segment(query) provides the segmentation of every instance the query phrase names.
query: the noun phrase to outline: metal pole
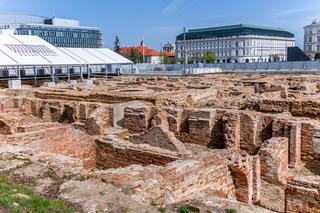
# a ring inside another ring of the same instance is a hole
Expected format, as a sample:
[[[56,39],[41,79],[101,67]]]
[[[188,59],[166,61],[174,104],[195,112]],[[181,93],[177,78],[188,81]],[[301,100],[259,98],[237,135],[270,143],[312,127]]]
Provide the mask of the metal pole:
[[[160,64],[162,64],[163,63],[164,65],[164,62],[162,48],[162,41],[160,44]]]
[[[87,69],[88,79],[90,79],[90,72],[91,66],[89,65],[87,65]]]
[[[35,87],[37,87],[37,79],[36,66],[33,66],[34,75],[34,79]]]
[[[18,68],[17,72],[17,76],[20,81],[21,79],[20,70],[20,66],[17,66],[17,70]]]
[[[50,66],[51,78],[52,82],[54,82],[54,73],[53,66]]]
[[[70,75],[70,71],[68,65],[66,66],[67,72],[68,80],[70,83],[71,78]]]
[[[186,40],[186,31],[185,26],[183,30],[184,34],[184,59],[185,57],[184,66],[184,74],[187,74],[187,66],[188,60],[187,55]]]
[[[82,69],[82,65],[80,65],[80,75],[82,81],[83,79],[83,74]]]
[[[143,53],[143,59],[142,63],[145,63],[145,56],[144,43],[144,37],[142,41],[142,45],[143,51],[142,49]]]

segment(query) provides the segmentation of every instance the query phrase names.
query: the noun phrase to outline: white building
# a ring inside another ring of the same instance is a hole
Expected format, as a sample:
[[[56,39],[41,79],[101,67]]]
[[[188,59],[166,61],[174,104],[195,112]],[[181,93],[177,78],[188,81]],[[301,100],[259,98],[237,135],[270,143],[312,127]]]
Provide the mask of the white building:
[[[0,13],[0,34],[25,35],[31,35],[38,36],[57,47],[80,48],[103,48],[103,37],[102,33],[99,28],[93,27],[81,26],[79,21],[70,19],[51,18],[40,16],[24,14],[10,13]]]
[[[217,62],[223,63],[232,62],[257,62],[280,61],[286,61],[287,57],[287,47],[295,46],[295,39],[293,34],[282,29],[274,28],[261,27],[239,24],[241,25],[235,25],[211,28],[189,30],[188,32],[179,35],[176,39],[176,49],[177,61],[183,62],[187,59],[189,62],[202,61],[205,55],[205,53],[210,51],[215,53],[217,58]]]
[[[314,20],[311,24],[304,27],[304,51],[310,58],[314,58],[315,54],[316,53],[320,53],[320,20]]]

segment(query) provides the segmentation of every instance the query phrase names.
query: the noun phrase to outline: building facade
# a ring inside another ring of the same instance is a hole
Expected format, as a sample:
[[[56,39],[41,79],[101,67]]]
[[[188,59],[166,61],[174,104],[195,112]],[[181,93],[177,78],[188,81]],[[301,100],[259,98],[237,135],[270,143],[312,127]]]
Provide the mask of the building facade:
[[[162,48],[162,51],[165,52],[171,52],[169,53],[175,52],[175,45],[169,42],[168,42],[164,44]]]
[[[314,20],[311,24],[304,27],[304,52],[313,60],[316,53],[320,53],[320,20]]]
[[[101,32],[98,28],[81,26],[79,21],[75,20],[55,18],[50,18],[39,16],[28,15],[20,14],[16,14],[2,13],[0,16],[0,33],[9,33],[17,35],[35,35],[40,37],[53,45],[57,47],[80,48],[103,48],[103,36]]]
[[[124,47],[120,48],[120,53],[130,59],[134,61],[134,59],[131,59],[132,55],[136,55],[139,59],[136,63],[142,63],[159,64],[164,63],[165,56],[168,59],[166,63],[175,63],[175,58],[176,56],[174,52],[162,52],[155,50],[143,45],[139,45],[141,46],[134,46]]]
[[[295,41],[294,34],[291,33],[282,29],[274,28],[261,27],[239,24],[241,25],[235,25],[211,28],[189,30],[188,32],[178,35],[176,39],[176,50],[177,62],[182,62],[187,61],[190,63],[204,60],[205,52],[214,52],[218,63],[250,62],[287,61],[287,48],[290,47],[295,46]]]

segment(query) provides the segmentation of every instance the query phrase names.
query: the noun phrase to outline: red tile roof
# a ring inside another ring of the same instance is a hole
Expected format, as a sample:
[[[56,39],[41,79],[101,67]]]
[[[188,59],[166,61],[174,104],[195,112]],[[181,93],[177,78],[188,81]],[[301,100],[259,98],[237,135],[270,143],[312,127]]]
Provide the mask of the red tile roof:
[[[174,57],[177,55],[173,52],[163,52],[161,53],[160,51],[154,50],[146,46],[132,46],[128,47],[124,47],[120,48],[120,53],[124,55],[130,55],[130,54],[133,48],[138,53],[136,54],[142,55],[144,51],[144,55],[147,56],[163,56]]]

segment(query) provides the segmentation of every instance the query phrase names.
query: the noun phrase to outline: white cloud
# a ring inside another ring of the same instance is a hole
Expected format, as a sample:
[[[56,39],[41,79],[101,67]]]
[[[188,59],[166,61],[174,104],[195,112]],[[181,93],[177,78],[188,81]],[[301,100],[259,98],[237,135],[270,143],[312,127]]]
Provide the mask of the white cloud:
[[[189,7],[199,1],[200,0],[170,0],[170,1],[166,7],[164,8],[164,12],[167,13],[173,12],[177,10],[181,11],[187,8],[188,7]]]
[[[320,12],[320,7],[311,7],[309,6],[307,7],[291,8],[283,10],[278,10],[280,9],[274,10],[278,13],[278,17],[281,17],[294,15],[302,13],[311,12],[309,13],[314,12]]]
[[[182,5],[184,4],[186,0],[171,0],[169,3],[164,9],[165,12],[171,12],[177,9]]]

